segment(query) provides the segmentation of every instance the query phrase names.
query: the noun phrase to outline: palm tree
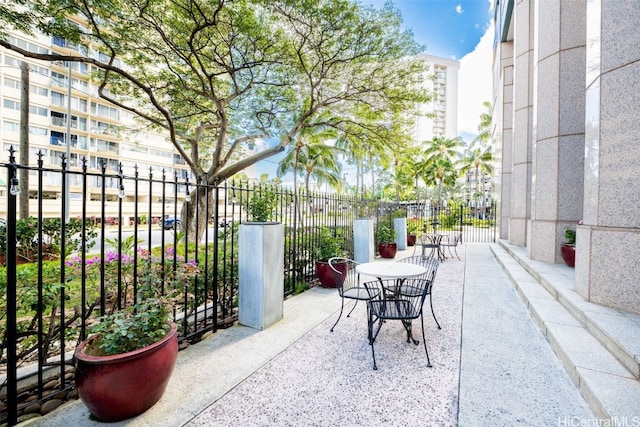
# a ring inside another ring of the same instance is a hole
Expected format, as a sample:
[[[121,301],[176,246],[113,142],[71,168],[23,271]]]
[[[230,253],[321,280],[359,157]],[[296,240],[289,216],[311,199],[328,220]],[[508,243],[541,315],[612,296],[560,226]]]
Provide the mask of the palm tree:
[[[466,151],[462,166],[460,170],[461,176],[466,176],[473,169],[475,176],[475,195],[480,194],[484,195],[484,188],[481,194],[480,192],[480,177],[491,173],[493,168],[491,163],[492,159],[491,151],[491,147],[487,147],[483,148],[479,146],[476,148]],[[481,180],[484,184],[484,179]]]
[[[460,158],[459,149],[463,145],[461,137],[452,138],[440,137],[435,137],[430,141],[425,142],[426,146],[422,154],[422,159],[418,165],[418,170],[426,185],[438,185],[439,189],[439,204],[442,204],[442,197],[443,186],[450,186],[455,185],[457,175],[456,170]]]
[[[484,188],[480,192],[480,178],[487,174],[491,174],[493,170],[492,163],[492,157],[490,141],[492,125],[491,106],[490,102],[483,102],[486,111],[480,115],[480,123],[478,127],[479,134],[472,142],[469,147],[465,152],[462,168],[460,169],[461,176],[465,176],[472,170],[474,170],[475,176],[475,187],[474,198],[480,195],[484,200]],[[484,179],[482,181],[484,187]]]
[[[301,133],[298,137],[294,149],[290,150],[287,154],[280,162],[277,169],[277,174],[279,178],[292,171],[294,175],[294,189],[297,184],[296,176],[301,176],[304,178],[306,194],[310,193],[310,181],[313,177],[318,184],[326,183],[333,188],[338,188],[340,181],[340,173],[342,167],[336,156],[338,149],[325,143],[326,139],[329,135],[327,133],[313,134]]]
[[[436,136],[430,141],[425,141],[425,148],[423,152],[425,158],[429,159],[438,157],[450,160],[451,162],[455,162],[459,157],[459,150],[464,144],[460,137],[450,138]]]

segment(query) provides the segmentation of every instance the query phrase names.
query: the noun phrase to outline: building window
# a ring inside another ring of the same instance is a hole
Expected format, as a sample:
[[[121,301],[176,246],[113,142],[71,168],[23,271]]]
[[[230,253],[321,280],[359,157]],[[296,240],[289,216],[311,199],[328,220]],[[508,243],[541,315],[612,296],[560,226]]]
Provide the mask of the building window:
[[[47,108],[31,105],[30,108],[30,113],[33,114],[41,116],[45,116],[45,117],[49,115],[48,110]]]
[[[59,146],[64,146],[65,144],[65,137],[64,133],[51,130],[51,134],[50,141],[50,145]]]
[[[66,96],[63,94],[56,92],[52,91],[51,94],[52,101],[52,105],[61,106],[66,106]]]
[[[33,94],[41,96],[48,97],[49,93],[48,89],[40,86],[34,85],[30,85],[29,90],[31,94]]]
[[[66,75],[53,71],[51,73],[51,78],[56,85],[65,87],[68,86],[68,78]]]
[[[18,122],[8,121],[4,120],[6,121],[3,121],[3,129],[4,131],[15,132],[19,132],[20,128],[20,127]]]
[[[29,133],[34,135],[45,136],[48,134],[48,129],[36,126],[29,126]]]
[[[5,98],[3,103],[4,107],[5,108],[19,111],[20,109],[20,102]]]
[[[4,86],[7,87],[16,89],[20,89],[21,88],[21,84],[19,80],[17,80],[7,77],[5,77],[4,82]]]
[[[66,126],[66,114],[60,112],[52,111],[51,112],[51,124],[57,126],[62,126],[60,127]]]
[[[52,40],[52,44],[56,46],[63,47],[67,46],[66,45],[66,39],[62,37],[58,36],[53,36]]]

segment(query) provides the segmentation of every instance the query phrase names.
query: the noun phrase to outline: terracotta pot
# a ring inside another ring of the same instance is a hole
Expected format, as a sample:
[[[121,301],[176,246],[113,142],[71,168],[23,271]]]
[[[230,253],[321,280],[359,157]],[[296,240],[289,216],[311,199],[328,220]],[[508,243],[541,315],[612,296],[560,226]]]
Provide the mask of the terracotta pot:
[[[380,254],[381,257],[386,258],[394,258],[397,252],[397,245],[394,241],[394,243],[379,243],[378,246],[378,250]]]
[[[84,354],[83,349],[92,341],[92,337],[80,343],[75,351],[76,364],[75,381],[80,398],[94,416],[101,421],[112,422],[129,418],[142,413],[155,404],[163,394],[174,368],[178,353],[177,326],[172,324],[169,333],[161,340],[147,347],[123,354],[107,356],[95,356]]]
[[[407,234],[407,245],[409,246],[413,246],[415,245],[417,236],[413,234]]]
[[[575,245],[562,243],[564,244],[561,244],[561,255],[567,266],[574,268],[575,266]]]
[[[316,261],[316,274],[319,280],[322,287],[329,288],[335,288],[336,284],[334,272],[332,268],[330,267],[328,262],[324,261]],[[340,263],[334,263],[334,267],[340,271],[346,276],[348,265],[345,261]]]

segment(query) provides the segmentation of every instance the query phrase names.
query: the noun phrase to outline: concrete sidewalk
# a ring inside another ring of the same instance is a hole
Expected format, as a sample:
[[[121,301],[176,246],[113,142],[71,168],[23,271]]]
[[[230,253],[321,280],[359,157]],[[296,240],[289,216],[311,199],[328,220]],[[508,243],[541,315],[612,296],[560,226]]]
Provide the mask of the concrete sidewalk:
[[[425,314],[429,352],[434,368],[427,368],[423,346],[403,343],[401,326],[387,325],[376,342],[379,371],[372,371],[371,353],[366,338],[365,306],[356,308],[352,317],[341,319],[334,333],[328,332],[340,307],[340,300],[335,289],[314,288],[286,301],[283,320],[262,332],[238,325],[218,332],[207,339],[180,352],[177,365],[165,395],[155,406],[140,416],[110,425],[135,426],[234,425],[244,426],[423,425],[456,425],[465,426],[522,424],[535,426],[570,425],[571,420],[594,420],[589,407],[527,311],[487,244],[465,244],[461,252],[462,261],[446,260],[439,270],[434,291],[434,308],[443,329],[436,328],[428,308]],[[98,426],[104,424],[93,421],[82,403],[77,400],[28,425],[48,426]],[[396,260],[411,255],[411,249],[397,254]]]

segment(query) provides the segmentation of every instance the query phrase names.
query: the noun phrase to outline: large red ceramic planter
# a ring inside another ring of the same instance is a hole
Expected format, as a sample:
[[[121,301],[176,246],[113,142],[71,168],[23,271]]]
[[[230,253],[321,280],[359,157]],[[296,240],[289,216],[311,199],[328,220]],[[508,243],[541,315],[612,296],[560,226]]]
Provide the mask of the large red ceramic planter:
[[[575,245],[569,244],[561,244],[561,255],[567,266],[574,268],[575,266]]]
[[[336,284],[334,272],[330,266],[328,262],[322,261],[316,261],[316,274],[322,287],[329,288],[335,288]],[[346,276],[348,265],[346,262],[341,262],[339,263],[334,263],[334,267],[339,271],[343,273],[343,277]]]
[[[407,246],[415,246],[417,236],[413,234],[407,234]]]
[[[394,258],[397,252],[397,244],[395,243],[379,243],[378,246],[378,250],[382,258]]]
[[[159,400],[164,392],[174,368],[178,353],[177,326],[173,324],[168,334],[161,340],[144,348],[123,354],[108,356],[93,356],[85,354],[83,350],[93,338],[81,342],[75,350],[76,365],[75,380],[80,398],[94,416],[100,421],[113,422],[136,416],[147,410]]]

